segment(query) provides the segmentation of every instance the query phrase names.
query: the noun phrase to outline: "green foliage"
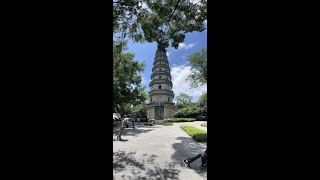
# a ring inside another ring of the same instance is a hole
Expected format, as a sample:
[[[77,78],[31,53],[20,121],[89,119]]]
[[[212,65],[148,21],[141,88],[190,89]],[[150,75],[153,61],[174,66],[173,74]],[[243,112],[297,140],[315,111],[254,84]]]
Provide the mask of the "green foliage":
[[[192,126],[180,126],[180,128],[184,130],[189,136],[193,137],[193,139],[199,142],[207,142],[207,132],[203,130],[201,130]]]
[[[207,93],[206,93],[200,97],[198,101],[199,102],[193,103],[191,102],[190,98],[186,100],[186,98],[181,98],[181,93],[180,96],[177,96],[178,99],[176,105],[177,108],[175,112],[175,117],[188,118],[196,118],[200,116],[207,116]],[[191,97],[187,95],[185,95],[187,96],[183,95],[183,97]]]
[[[173,126],[173,123],[171,122],[167,122],[162,125],[164,126]]]
[[[176,117],[189,118],[196,118],[199,114],[199,112],[197,106],[196,107],[193,103],[193,105],[188,106],[184,108],[179,109],[176,111],[174,116]]]
[[[198,116],[205,116],[206,118],[207,114],[207,93],[206,93],[201,96],[196,104],[198,113]]]
[[[200,125],[206,127],[207,127],[207,123],[203,123],[203,124]]]
[[[135,106],[142,103],[146,100],[146,96],[143,95],[144,91],[144,87],[141,87],[141,77],[139,73],[144,70],[144,63],[139,63],[133,60],[134,56],[134,53],[124,52],[128,49],[126,46],[127,42],[121,39],[117,39],[119,40],[113,41],[113,112],[120,112],[123,114],[128,114],[132,113],[131,105]]]
[[[178,48],[179,44],[183,42],[185,38],[185,33],[196,31],[202,32],[205,28],[203,23],[207,18],[207,0],[201,0],[197,3],[190,3],[190,0],[179,0],[175,1],[169,0],[118,0],[113,2],[113,31],[122,33],[124,37],[128,37],[132,39],[136,42],[157,42],[160,48],[168,48],[170,40],[173,48]],[[143,3],[148,9],[142,7]]]
[[[145,102],[140,101],[140,104],[138,104],[134,106],[133,107],[133,117],[138,118],[142,118],[147,117],[147,107]],[[144,91],[141,91],[141,97],[142,95],[141,99],[145,99],[143,100],[149,99],[149,94]]]
[[[204,48],[200,51],[202,52],[197,52],[190,56],[188,60],[191,65],[192,69],[191,67],[192,73],[187,77],[189,78],[187,79],[192,81],[191,86],[192,88],[196,87],[200,84],[206,84],[207,82],[207,49]]]
[[[192,104],[191,99],[192,101],[192,97],[184,93],[180,93],[176,98],[177,102],[176,104],[176,108],[179,109],[186,107],[191,104]]]
[[[195,118],[169,118],[165,120],[167,120],[167,122],[192,122],[196,120]]]

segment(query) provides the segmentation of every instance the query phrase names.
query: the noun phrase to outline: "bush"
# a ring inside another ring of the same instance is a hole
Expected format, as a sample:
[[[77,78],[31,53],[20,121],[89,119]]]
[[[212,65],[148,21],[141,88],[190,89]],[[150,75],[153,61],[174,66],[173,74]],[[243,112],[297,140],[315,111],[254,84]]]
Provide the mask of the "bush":
[[[165,120],[167,120],[167,122],[192,122],[196,120],[195,118],[169,118]]]
[[[207,123],[203,123],[203,124],[200,125],[206,127],[207,127]]]
[[[197,107],[193,105],[189,106],[188,106],[177,110],[174,115],[175,117],[188,118],[195,118],[200,115],[202,115],[197,111],[199,111]]]
[[[173,123],[171,122],[167,122],[162,125],[164,126],[173,126]]]
[[[207,142],[207,132],[203,130],[201,130],[192,126],[180,126],[181,130],[182,129],[190,136],[195,140],[199,142]]]

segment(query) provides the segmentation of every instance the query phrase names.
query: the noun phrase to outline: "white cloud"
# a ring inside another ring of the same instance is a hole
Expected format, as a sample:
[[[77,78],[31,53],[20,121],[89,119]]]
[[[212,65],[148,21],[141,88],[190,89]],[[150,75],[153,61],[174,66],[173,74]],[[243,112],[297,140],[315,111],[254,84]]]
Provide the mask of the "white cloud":
[[[145,78],[141,75],[141,84],[145,84],[146,82]]]
[[[182,54],[182,59],[186,59],[191,55],[189,54],[184,54],[183,56]]]
[[[151,10],[146,3],[142,3],[142,8],[147,10],[149,12],[153,12]]]
[[[191,3],[197,3],[201,0],[190,0]]]
[[[143,74],[139,74],[141,75],[141,85],[146,85],[144,86],[148,87],[148,79],[145,79],[143,76]]]
[[[205,85],[199,86],[196,88],[194,88],[190,89],[190,87],[191,81],[188,81],[186,80],[188,75],[191,74],[191,66],[181,65],[183,66],[176,66],[172,67],[171,71],[173,87],[172,91],[173,89],[176,98],[180,93],[185,93],[193,97],[193,101],[196,102],[200,96],[207,92],[207,86]],[[175,98],[174,101],[175,102],[176,102]]]
[[[207,25],[207,21],[206,19],[203,23],[205,24],[206,27]]]
[[[170,53],[168,52],[166,52],[167,57],[169,57]]]
[[[179,48],[177,49],[188,49],[192,48],[195,44],[194,42],[192,45],[192,43],[188,45],[187,45],[183,43],[179,43]]]

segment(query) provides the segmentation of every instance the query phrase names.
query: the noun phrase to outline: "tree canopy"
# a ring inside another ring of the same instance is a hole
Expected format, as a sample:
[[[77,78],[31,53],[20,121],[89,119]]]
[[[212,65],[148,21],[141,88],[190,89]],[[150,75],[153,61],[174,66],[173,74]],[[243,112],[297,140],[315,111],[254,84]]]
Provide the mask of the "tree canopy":
[[[196,103],[189,101],[190,97],[189,95],[182,93],[181,92],[179,96],[176,96],[180,98],[179,103],[177,99],[176,111],[174,116],[176,117],[191,118],[196,118],[200,116],[207,116],[207,93],[203,94]],[[185,98],[181,98],[181,96],[182,94],[182,97],[186,97]]]
[[[202,32],[205,28],[203,23],[207,18],[207,0],[201,0],[195,4],[189,0],[130,0],[113,0],[113,32],[121,32],[124,37],[128,37],[132,39],[136,42],[158,42],[158,48],[168,48],[170,40],[173,48],[178,48],[179,44],[180,43],[184,42],[185,37],[185,33],[196,31]]]
[[[180,109],[187,106],[188,105],[192,103],[192,97],[185,93],[180,93],[176,98],[177,101],[176,105],[177,109]]]
[[[127,42],[121,39],[116,40],[118,41],[113,41],[113,112],[120,112],[125,113],[130,110],[129,106],[139,104],[145,101],[147,97],[144,91],[144,87],[141,87],[141,77],[139,73],[144,70],[145,64],[133,60],[135,54],[128,52],[124,52],[128,49],[126,46]]]
[[[188,60],[191,65],[191,68],[192,72],[188,77],[187,79],[192,81],[191,85],[189,85],[193,88],[198,87],[198,85],[207,83],[207,49],[204,48],[200,51],[202,52],[197,52],[189,56]]]

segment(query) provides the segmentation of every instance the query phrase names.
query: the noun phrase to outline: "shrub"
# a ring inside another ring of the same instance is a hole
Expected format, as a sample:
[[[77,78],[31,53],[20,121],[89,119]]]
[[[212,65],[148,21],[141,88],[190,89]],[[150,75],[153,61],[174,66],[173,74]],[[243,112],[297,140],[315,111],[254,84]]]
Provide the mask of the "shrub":
[[[173,123],[171,122],[167,122],[162,125],[164,126],[173,126]]]
[[[196,141],[201,142],[207,142],[207,132],[203,130],[201,130],[192,126],[180,126],[181,130],[182,129],[190,136]]]
[[[207,127],[207,123],[203,123],[203,124],[200,125],[206,127]]]
[[[188,118],[195,118],[200,115],[201,115],[198,111],[199,107],[198,109],[195,105],[190,105],[192,106],[188,106],[177,110],[174,115],[175,117]]]
[[[170,118],[165,120],[167,120],[167,122],[192,122],[196,120],[195,118]]]

